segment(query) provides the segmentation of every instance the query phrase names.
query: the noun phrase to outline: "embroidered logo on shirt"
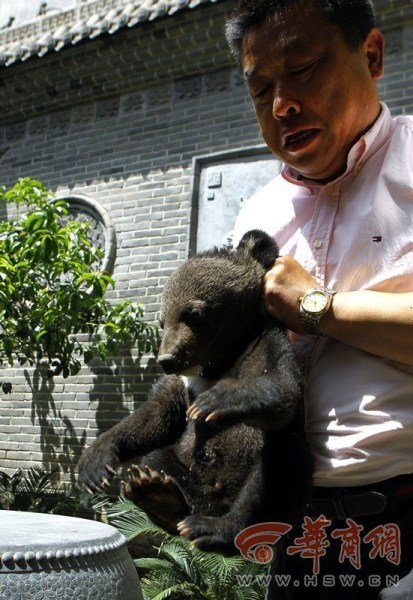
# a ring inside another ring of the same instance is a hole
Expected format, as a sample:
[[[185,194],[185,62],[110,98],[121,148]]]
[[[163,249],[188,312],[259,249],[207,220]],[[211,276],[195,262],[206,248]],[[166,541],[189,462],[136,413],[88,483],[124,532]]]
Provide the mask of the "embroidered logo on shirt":
[[[381,242],[382,240],[382,236],[373,236],[372,241],[375,242]]]

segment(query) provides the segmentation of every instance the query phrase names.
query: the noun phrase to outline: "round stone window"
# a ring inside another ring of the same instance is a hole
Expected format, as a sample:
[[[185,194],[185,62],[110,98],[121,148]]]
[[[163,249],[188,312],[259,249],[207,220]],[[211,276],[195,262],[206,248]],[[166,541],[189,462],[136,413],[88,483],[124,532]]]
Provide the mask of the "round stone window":
[[[99,202],[86,196],[78,195],[62,195],[57,198],[62,199],[68,203],[69,214],[65,219],[71,219],[81,222],[88,222],[90,225],[88,236],[92,245],[99,248],[104,254],[101,264],[95,267],[110,274],[112,274],[116,257],[116,240],[115,229],[113,225],[108,212]]]

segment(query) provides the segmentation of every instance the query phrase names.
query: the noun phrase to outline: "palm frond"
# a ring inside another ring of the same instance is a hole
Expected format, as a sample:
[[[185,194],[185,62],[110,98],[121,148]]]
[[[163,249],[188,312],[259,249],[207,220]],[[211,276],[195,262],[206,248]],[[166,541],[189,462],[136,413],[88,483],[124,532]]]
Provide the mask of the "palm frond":
[[[197,554],[200,552],[196,549],[184,538],[169,536],[169,538],[158,548],[159,556],[169,561],[174,568],[179,570],[182,574],[182,577],[192,582],[201,587],[207,587],[199,567],[199,560]]]
[[[115,519],[109,519],[111,525],[115,526],[127,539],[128,541],[133,539],[138,536],[145,535],[151,535],[149,536],[158,535],[162,537],[168,536],[165,532],[151,523],[145,525],[139,522],[139,516],[135,513],[133,514],[123,515]]]
[[[142,585],[145,590],[148,584],[152,590],[152,595],[157,595],[162,591],[175,585],[186,583],[191,583],[193,582],[183,581],[181,574],[177,570],[173,570],[169,564],[169,569],[152,570],[145,573],[143,578],[144,582]]]
[[[244,588],[238,587],[240,588],[233,588],[232,592],[234,600],[263,600],[265,593],[263,589],[259,591],[252,588]]]
[[[107,512],[110,506],[111,508],[113,502],[110,497],[102,493],[96,493],[92,495],[89,492],[79,491],[76,495],[76,499],[80,507],[84,509],[93,511],[99,513],[104,510]]]
[[[170,582],[166,583],[161,572],[158,577],[151,578],[149,577],[141,577],[140,581],[142,592],[145,600],[151,600],[160,594],[164,590],[178,583],[173,584]]]
[[[143,594],[144,600],[150,600],[157,595],[162,591],[162,583],[158,580],[152,580],[145,578],[140,578],[141,589]]]
[[[123,497],[120,497],[117,502],[107,509],[107,516],[110,524],[114,526],[129,540],[133,539],[139,535],[158,535],[163,538],[169,534],[154,524],[145,513],[130,501]]]
[[[213,553],[205,553],[200,558],[200,562],[206,573],[213,573],[213,577],[225,582],[229,578],[233,578],[235,573],[244,568],[246,562],[240,557],[228,557]]]
[[[9,489],[10,484],[11,480],[11,476],[6,473],[2,471],[0,471],[0,491],[4,489]]]
[[[146,516],[132,501],[128,499],[122,494],[114,501],[112,500],[110,508],[108,510],[108,514],[111,518],[115,518],[120,515],[127,513],[131,511],[137,511],[141,513]]]
[[[59,485],[53,484],[54,476],[55,478],[56,468],[49,472],[40,467],[30,467],[27,471],[26,475],[22,480],[22,490],[27,492],[36,493],[41,493],[54,487],[54,490],[57,491]]]
[[[0,475],[0,487],[1,491],[15,493],[19,487],[23,478],[23,470],[19,469],[11,476],[1,470]]]
[[[168,560],[156,558],[140,558],[134,560],[135,565],[140,568],[145,569],[161,569],[170,570],[171,566],[170,562]]]
[[[174,585],[164,590],[157,595],[151,598],[151,600],[163,600],[167,598],[172,598],[174,600],[182,596],[186,596],[189,598],[193,598],[197,600],[203,600],[203,598],[207,598],[204,595],[200,594],[199,589],[195,585],[187,583],[180,584]],[[181,591],[181,595],[179,594]]]
[[[12,489],[11,476],[4,472],[0,470],[0,508],[5,509],[9,509],[13,503],[14,499],[14,494]]]

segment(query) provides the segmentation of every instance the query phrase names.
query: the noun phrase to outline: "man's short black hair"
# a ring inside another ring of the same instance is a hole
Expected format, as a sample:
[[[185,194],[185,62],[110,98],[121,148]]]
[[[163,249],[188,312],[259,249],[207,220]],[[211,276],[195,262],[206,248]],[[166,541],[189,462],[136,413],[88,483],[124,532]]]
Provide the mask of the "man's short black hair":
[[[356,49],[365,39],[372,28],[376,27],[376,22],[372,0],[239,0],[233,12],[226,25],[226,36],[232,56],[238,64],[241,64],[241,54],[243,37],[250,28],[284,12],[301,5],[305,8],[314,7],[326,21],[336,24],[341,29],[344,39],[352,50]]]

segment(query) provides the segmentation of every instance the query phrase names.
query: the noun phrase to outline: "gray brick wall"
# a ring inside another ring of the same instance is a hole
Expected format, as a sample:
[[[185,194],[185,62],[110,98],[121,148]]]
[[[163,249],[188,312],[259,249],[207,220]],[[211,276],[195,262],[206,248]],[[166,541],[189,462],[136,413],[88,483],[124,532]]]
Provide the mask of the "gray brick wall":
[[[386,42],[385,67],[385,77],[379,81],[378,86],[382,99],[388,103],[394,114],[413,114],[413,3],[408,0],[374,0],[378,16],[378,24],[384,33]]]
[[[132,298],[144,303],[148,320],[156,318],[162,286],[169,274],[187,257],[191,214],[192,158],[199,155],[256,145],[261,141],[249,97],[237,72],[230,63],[223,36],[224,19],[231,2],[206,6],[96,40],[13,67],[1,69],[0,76],[0,180],[7,186],[23,175],[37,177],[58,194],[86,194],[106,207],[115,226],[118,246],[114,275],[117,285],[111,299]],[[107,366],[96,363],[83,369],[77,378],[46,380],[31,369],[10,369],[7,374],[14,383],[13,394],[2,399],[0,415],[0,469],[11,471],[20,466],[42,464],[47,468],[59,464],[63,477],[73,479],[80,451],[101,432],[135,409],[144,398],[157,372],[154,360],[125,350],[124,354]],[[385,79],[379,84],[382,96],[396,113],[413,111],[413,83],[412,5],[410,1],[381,0],[376,2],[388,45]]]

